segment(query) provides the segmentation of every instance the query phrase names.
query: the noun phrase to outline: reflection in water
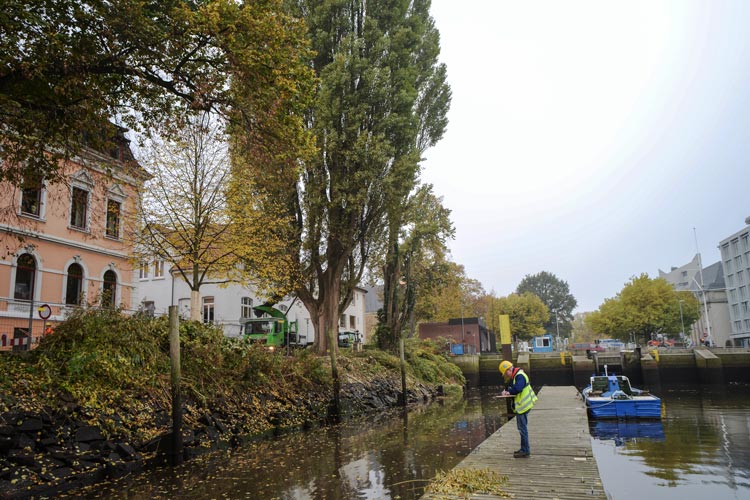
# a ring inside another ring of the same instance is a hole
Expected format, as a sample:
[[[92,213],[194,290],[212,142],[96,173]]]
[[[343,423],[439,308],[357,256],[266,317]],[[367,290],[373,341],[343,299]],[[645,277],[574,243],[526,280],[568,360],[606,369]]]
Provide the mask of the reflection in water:
[[[238,498],[297,500],[310,499],[418,499],[425,484],[439,470],[449,470],[505,422],[505,401],[493,398],[498,390],[485,388],[484,392],[472,391],[466,400],[440,402],[408,413],[391,412],[372,418],[249,444],[241,448],[200,458],[173,469],[160,469],[70,495],[78,498],[189,498],[193,499]],[[666,411],[662,422],[591,422],[592,443],[605,489],[613,499],[631,498],[690,500],[750,499],[750,388],[735,388],[727,392],[686,390],[661,393]]]
[[[136,499],[159,498],[348,499],[415,499],[421,496],[426,482],[440,470],[449,470],[505,422],[504,401],[491,398],[497,391],[488,391],[484,397],[480,391],[472,391],[466,399],[438,403],[407,413],[398,411],[367,419],[303,433],[290,434],[273,440],[252,443],[242,448],[199,458],[174,469],[161,469],[111,484],[102,485],[86,493],[77,492],[75,497],[94,498],[129,498]]]
[[[667,413],[661,423],[663,435],[652,437],[648,436],[653,430],[641,423],[623,426],[624,434],[611,435],[613,428],[604,426],[603,436],[592,426],[594,451],[605,488],[613,498],[637,497],[687,500],[709,498],[750,499],[750,390],[746,388],[734,388],[731,393],[712,390],[701,392],[690,390],[668,391],[663,396]]]
[[[613,440],[616,446],[621,446],[626,443],[634,441],[639,438],[654,441],[665,441],[664,429],[661,421],[616,420],[590,420],[589,425],[591,436],[602,441],[609,440]]]

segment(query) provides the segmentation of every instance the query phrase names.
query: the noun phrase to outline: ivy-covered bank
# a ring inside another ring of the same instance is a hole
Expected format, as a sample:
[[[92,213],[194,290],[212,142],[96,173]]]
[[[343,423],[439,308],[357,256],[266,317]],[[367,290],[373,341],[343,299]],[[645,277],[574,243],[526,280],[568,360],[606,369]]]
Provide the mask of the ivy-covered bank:
[[[125,317],[114,311],[81,311],[62,324],[31,353],[0,353],[0,498],[42,497],[132,472],[165,455],[171,427],[170,372],[167,319],[163,318]],[[325,424],[332,396],[332,383],[328,358],[297,350],[291,356],[276,355],[240,340],[225,338],[219,329],[193,322],[180,324],[182,351],[183,438],[186,458],[264,434]],[[344,415],[355,415],[396,405],[401,387],[399,358],[382,351],[367,349],[360,353],[342,352],[339,358],[342,387],[341,399]],[[409,403],[425,402],[447,391],[458,395],[464,383],[460,370],[438,354],[434,344],[414,342],[406,350]]]

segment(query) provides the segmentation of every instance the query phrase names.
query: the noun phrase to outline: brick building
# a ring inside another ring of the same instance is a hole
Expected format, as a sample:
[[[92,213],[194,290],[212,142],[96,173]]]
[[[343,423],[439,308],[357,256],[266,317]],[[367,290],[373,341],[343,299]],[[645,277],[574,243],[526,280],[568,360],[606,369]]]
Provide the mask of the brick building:
[[[454,345],[462,345],[464,354],[474,354],[484,352],[496,352],[496,338],[494,333],[488,330],[484,322],[483,318],[472,317],[470,318],[452,318],[446,323],[423,323],[419,325],[419,337],[423,339],[433,339],[444,338]],[[454,348],[451,352],[456,352]]]

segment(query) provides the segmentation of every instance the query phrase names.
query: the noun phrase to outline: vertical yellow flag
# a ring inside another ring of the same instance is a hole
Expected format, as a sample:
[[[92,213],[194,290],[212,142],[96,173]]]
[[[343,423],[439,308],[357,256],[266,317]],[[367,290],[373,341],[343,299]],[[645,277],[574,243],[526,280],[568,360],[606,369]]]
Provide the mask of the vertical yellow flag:
[[[510,326],[509,315],[499,315],[499,323],[501,340],[501,344],[511,344],[511,333]]]

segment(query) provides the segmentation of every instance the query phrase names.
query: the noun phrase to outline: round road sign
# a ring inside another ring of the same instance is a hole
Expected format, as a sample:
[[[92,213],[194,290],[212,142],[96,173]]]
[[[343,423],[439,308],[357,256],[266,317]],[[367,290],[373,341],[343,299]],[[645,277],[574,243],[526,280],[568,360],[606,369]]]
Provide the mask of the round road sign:
[[[38,314],[40,318],[44,320],[48,319],[51,315],[51,307],[47,304],[45,304],[38,307]]]

